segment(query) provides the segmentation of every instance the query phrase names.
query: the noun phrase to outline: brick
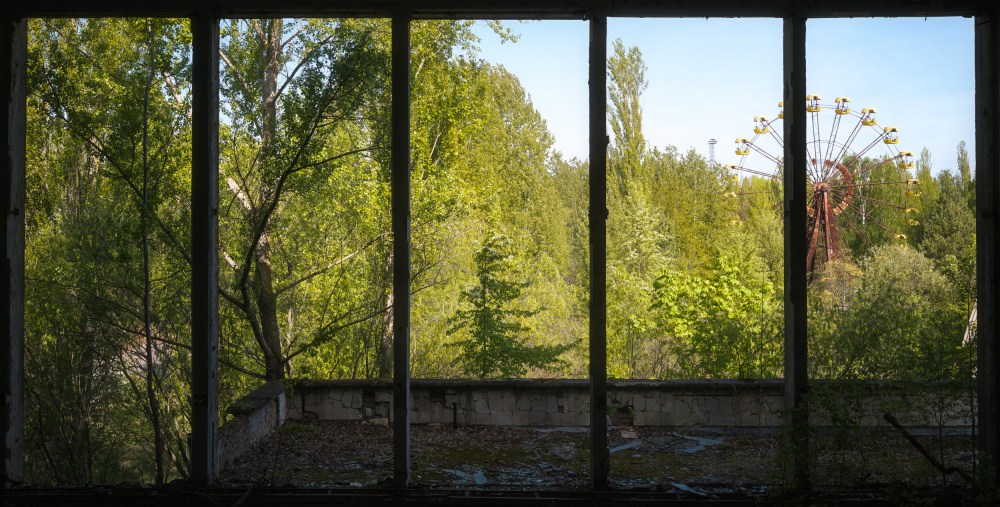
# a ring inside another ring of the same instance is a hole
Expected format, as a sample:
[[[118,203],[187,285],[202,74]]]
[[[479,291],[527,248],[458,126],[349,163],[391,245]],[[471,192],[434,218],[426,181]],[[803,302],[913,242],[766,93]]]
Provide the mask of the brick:
[[[429,405],[429,423],[442,423],[451,421],[452,411],[450,408],[446,410],[440,405],[436,403]]]
[[[532,409],[532,400],[524,393],[519,393],[517,396],[516,405],[515,409],[519,411],[526,411]]]
[[[487,401],[484,399],[475,400],[474,409],[477,414],[489,414],[489,409]]]
[[[428,412],[430,409],[430,402],[426,397],[422,397],[415,400],[413,407],[416,411],[421,412]]]
[[[508,426],[512,425],[512,414],[505,412],[499,412],[492,415],[491,420],[492,424],[498,426]]]
[[[529,412],[522,410],[517,410],[513,412],[512,423],[516,426],[527,426],[529,423]]]
[[[637,411],[641,411],[645,410],[645,397],[641,394],[635,394],[632,398],[632,406],[633,410]]]
[[[432,421],[430,421],[430,414],[429,410],[427,411],[417,411],[415,417],[412,417],[411,422],[418,424],[427,424]]]
[[[636,410],[635,417],[633,423],[634,426],[646,426],[645,412]]]
[[[320,420],[337,420],[337,411],[340,410],[341,411],[345,409],[341,408],[335,408],[332,404],[328,403],[320,406],[318,412]]]
[[[536,425],[540,426],[545,424],[546,411],[543,409],[540,410],[531,410],[529,413],[529,425],[535,426]]]
[[[503,400],[503,405],[502,410],[509,412],[513,412],[516,408],[516,396],[515,392],[511,391],[507,391],[504,395]]]
[[[626,391],[622,390],[617,392],[614,399],[616,403],[624,405],[629,401],[630,395]]]
[[[664,412],[668,412],[673,411],[676,406],[677,406],[676,399],[672,394],[668,393],[661,393],[659,404],[659,411]],[[647,401],[647,408],[649,408],[648,399]]]
[[[531,410],[534,411],[539,410],[543,411],[547,410],[547,401],[544,396],[531,397]]]
[[[476,425],[489,425],[491,421],[491,416],[487,413],[476,413]]]
[[[391,402],[392,398],[391,392],[382,390],[375,391],[375,402],[378,403]]]

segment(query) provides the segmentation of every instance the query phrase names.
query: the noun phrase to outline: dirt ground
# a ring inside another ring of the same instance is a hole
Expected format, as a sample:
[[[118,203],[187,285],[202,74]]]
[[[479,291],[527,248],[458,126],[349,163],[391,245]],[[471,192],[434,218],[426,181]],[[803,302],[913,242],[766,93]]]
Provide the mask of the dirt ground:
[[[586,428],[536,428],[468,426],[414,425],[411,430],[412,479],[416,487],[437,488],[544,490],[581,490],[589,487],[589,438]],[[742,492],[761,495],[787,484],[780,436],[758,435],[726,435],[678,431],[674,429],[621,427],[608,430],[611,452],[611,486],[620,489],[678,490],[697,495],[719,492]],[[320,488],[377,487],[388,484],[392,474],[391,429],[385,426],[345,422],[293,422],[285,426],[237,461],[234,467],[222,473],[224,482],[239,488],[264,477],[270,486]],[[812,437],[813,483],[817,488],[862,490],[871,489],[908,491],[953,489],[961,492],[970,488],[955,474],[944,477],[899,434],[891,432],[855,433]],[[969,436],[938,439],[920,436],[921,443],[948,466],[958,466],[971,472],[974,455]]]

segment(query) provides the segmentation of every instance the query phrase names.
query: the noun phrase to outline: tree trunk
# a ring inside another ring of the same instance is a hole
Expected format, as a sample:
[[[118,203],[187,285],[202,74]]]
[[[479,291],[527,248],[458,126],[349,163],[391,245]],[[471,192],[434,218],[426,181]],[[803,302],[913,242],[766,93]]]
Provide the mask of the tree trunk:
[[[265,348],[263,352],[265,356],[266,379],[270,381],[284,378],[284,355],[282,349],[277,314],[277,307],[271,265],[271,253],[267,219],[261,216],[253,219],[258,220],[265,220],[264,230],[255,252],[257,292],[257,304]],[[281,38],[283,22],[280,18],[261,22],[261,29],[265,36],[263,51],[261,52],[262,66],[265,70],[262,76],[261,89],[262,106],[264,115],[261,135],[262,147],[265,157],[273,154],[276,134],[276,105],[278,77],[280,69]],[[277,198],[275,188],[264,188],[262,204]]]
[[[257,304],[265,348],[264,352],[266,373],[266,380],[270,381],[284,378],[284,357],[281,346],[280,329],[278,324],[276,299],[274,289],[270,259],[270,245],[268,236],[266,232],[261,238],[256,251],[256,276],[258,285]]]
[[[152,50],[153,38],[151,26],[147,25],[148,37],[149,67],[149,75],[146,83],[143,110],[143,138],[142,142],[143,174],[141,221],[144,289],[142,301],[143,305],[143,319],[145,343],[146,379],[146,389],[154,435],[155,483],[161,485],[164,481],[163,451],[164,446],[157,395],[154,385],[154,369],[153,346],[151,331],[150,301],[151,293],[151,277],[149,257],[149,248],[147,224],[148,204],[148,184],[149,174],[148,153],[149,95],[153,77],[153,55]]]
[[[380,360],[378,374],[378,378],[391,378],[392,374],[393,344],[394,340],[393,324],[394,310],[393,312],[394,296],[392,289],[393,263],[393,254],[391,248],[387,254],[386,267],[381,280],[382,289],[381,292],[385,295],[383,308],[387,309],[383,315],[382,335],[380,342]]]

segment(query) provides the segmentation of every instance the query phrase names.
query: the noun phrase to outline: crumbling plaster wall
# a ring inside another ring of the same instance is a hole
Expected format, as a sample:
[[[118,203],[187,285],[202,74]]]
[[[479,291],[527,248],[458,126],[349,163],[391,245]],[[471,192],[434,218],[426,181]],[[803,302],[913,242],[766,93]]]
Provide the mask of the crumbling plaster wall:
[[[266,383],[227,408],[227,412],[233,416],[230,420],[226,421],[219,430],[220,467],[227,470],[232,464],[233,460],[239,457],[272,432],[283,425],[288,415],[288,406],[285,386],[277,383]]]
[[[778,379],[751,382],[734,380],[611,380],[608,387],[610,422],[617,425],[743,428],[780,428],[783,422],[783,381]],[[587,380],[441,380],[419,379],[411,381],[411,422],[418,424],[451,424],[455,420],[462,425],[532,426],[589,426],[589,386]],[[344,380],[340,381],[298,381],[289,400],[289,418],[311,420],[351,420],[387,424],[392,418],[392,384],[385,381]],[[863,426],[887,425],[880,419],[882,407],[895,407],[897,419],[910,426],[931,426],[928,414],[918,414],[927,404],[900,388],[881,383],[865,384],[864,414],[855,414]],[[972,423],[967,401],[958,400],[943,419],[949,427],[965,427]],[[818,405],[813,412],[813,423],[821,426],[830,424],[830,409]],[[838,392],[837,382],[816,381],[830,392]],[[827,396],[837,411],[836,397]]]

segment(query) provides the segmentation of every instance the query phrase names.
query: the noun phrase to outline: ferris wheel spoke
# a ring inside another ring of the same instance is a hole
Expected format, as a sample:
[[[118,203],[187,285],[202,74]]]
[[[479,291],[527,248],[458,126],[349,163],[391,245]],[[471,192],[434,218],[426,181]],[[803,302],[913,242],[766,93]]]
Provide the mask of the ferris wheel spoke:
[[[855,206],[849,203],[848,208],[853,210],[860,215],[865,218],[872,221],[874,223],[891,234],[898,234],[896,231],[879,219],[869,213],[859,209]]]
[[[853,193],[853,197],[870,202],[873,202],[882,205],[892,207],[898,209],[910,209],[905,206],[900,205],[883,200],[878,199],[866,196],[861,194]]]
[[[874,248],[874,246],[869,238],[860,225],[856,223],[853,218],[846,214],[842,214],[843,217],[848,225],[863,241],[869,248]]]
[[[914,182],[906,169],[913,167],[910,152],[896,152],[896,128],[875,128],[874,109],[866,108],[859,114],[847,108],[848,98],[837,98],[835,107],[820,103],[820,96],[811,95],[806,98],[809,127],[808,137],[804,140],[805,160],[794,161],[807,176],[804,209],[785,209],[782,190],[777,188],[783,181],[784,141],[778,120],[769,121],[763,117],[755,117],[754,140],[736,139],[741,146],[736,153],[742,156],[739,166],[731,166],[739,176],[741,192],[729,194],[740,197],[741,209],[771,210],[780,214],[809,212],[806,226],[807,244],[807,269],[812,270],[826,262],[841,258],[841,242],[848,238],[871,247],[884,239],[885,232],[898,238],[906,238],[894,229],[903,215],[895,210],[914,211],[898,203],[905,202],[896,185],[905,186]],[[746,167],[760,156],[769,161],[756,168]],[[886,164],[900,165],[901,172]],[[845,245],[843,253],[850,255]],[[784,119],[781,111],[777,119]]]
[[[806,159],[807,173],[809,177],[810,181],[819,181],[821,180],[820,176],[816,170],[815,164],[813,162],[815,158],[812,152],[811,153],[807,144],[806,150]]]
[[[895,162],[900,156],[898,155],[894,157],[887,158],[880,162],[872,165],[863,169],[861,169],[856,172],[852,173],[852,176],[856,176],[865,173],[882,166],[890,162]]]
[[[851,184],[846,184],[834,185],[832,181],[829,187],[834,188],[858,187],[865,186],[892,185],[904,184],[908,183],[907,179],[902,181],[880,182],[874,182]]]
[[[839,163],[841,163],[841,161],[846,155],[848,149],[853,142],[863,126],[861,117],[859,117],[858,121],[852,130],[846,142],[842,146],[840,152],[833,161],[834,166]]]
[[[781,136],[776,132],[776,129],[772,128],[772,124],[777,123],[777,118],[767,123],[768,128],[768,132],[770,133],[772,137],[777,143],[779,147],[783,148],[783,140]]]
[[[813,148],[814,157],[818,158],[822,152],[820,144],[820,122],[819,113],[822,109],[822,106],[818,104],[819,96],[809,96],[807,99],[807,109],[810,113],[811,125],[811,131],[813,139],[814,150]],[[817,162],[822,165],[822,160]],[[812,106],[809,105],[812,99]]]
[[[783,180],[782,176],[775,174],[769,174],[761,171],[757,171],[752,169],[737,166],[736,169],[740,171],[744,171],[750,173],[764,177],[777,180]]]
[[[851,163],[847,165],[849,167],[858,161],[862,160],[865,154],[873,148],[886,137],[884,132],[874,140],[860,152],[857,153]]]
[[[824,175],[823,173],[824,180],[828,178],[832,170],[836,167],[836,163],[832,161],[833,152],[836,146],[836,138],[839,133],[839,128],[842,115],[836,114],[833,122],[832,123],[830,136],[827,143],[827,149],[824,158]],[[825,162],[831,160],[831,164],[827,168]]]
[[[782,165],[781,161],[752,142],[750,142],[749,145],[753,150],[759,153],[773,162],[778,165]]]

